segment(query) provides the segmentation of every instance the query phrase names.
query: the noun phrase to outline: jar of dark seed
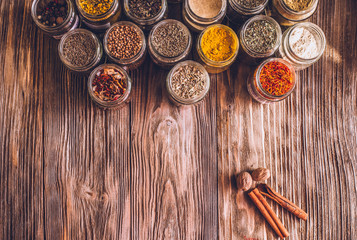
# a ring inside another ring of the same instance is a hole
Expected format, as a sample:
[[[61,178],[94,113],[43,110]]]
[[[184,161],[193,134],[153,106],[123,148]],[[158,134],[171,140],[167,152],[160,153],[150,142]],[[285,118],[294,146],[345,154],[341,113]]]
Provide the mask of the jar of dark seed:
[[[268,0],[228,0],[227,14],[227,18],[233,23],[238,25],[242,25],[247,20],[251,17],[255,15],[261,14],[264,10],[268,3]]]
[[[126,103],[130,101],[130,95],[132,87],[132,81],[128,74],[124,69],[117,65],[113,64],[103,64],[94,69],[90,75],[88,81],[88,92],[92,100],[99,106],[105,109],[109,109],[118,108],[122,106]]]
[[[72,1],[68,0],[57,0],[59,1],[51,0],[36,0],[32,2],[31,14],[33,19],[37,26],[46,33],[56,39],[60,39],[65,33],[78,27],[79,23],[79,18],[76,12]]]
[[[144,30],[149,30],[157,23],[167,17],[168,7],[167,0],[124,0],[124,10],[126,15],[129,19],[137,24]]]
[[[131,22],[126,21],[122,21],[114,24],[111,28],[107,30],[103,40],[104,45],[104,49],[109,58],[114,62],[125,68],[130,70],[138,68],[145,60],[146,52],[146,41],[145,36],[143,32],[138,26]]]
[[[79,12],[83,23],[91,29],[96,32],[103,32],[110,28],[112,24],[118,21],[121,15],[122,9],[121,5],[118,0],[75,0]]]
[[[227,9],[227,0],[208,0],[204,1],[200,0],[185,0],[183,8],[183,19],[186,24],[190,29],[194,31],[199,32],[206,28],[209,25],[221,23],[226,13]]]
[[[200,64],[190,60],[186,60],[188,61],[181,62],[174,66],[167,76],[166,83],[167,90],[170,98],[173,103],[177,105],[187,105],[196,104],[202,101],[207,94],[209,90],[210,86],[210,78],[208,73],[204,67]]]
[[[67,33],[62,37],[58,47],[59,51],[59,55],[62,62],[70,69],[77,72],[88,72],[100,63],[103,53],[102,47],[100,42],[96,36],[91,32],[85,29],[76,29]]]
[[[249,19],[242,27],[240,33],[240,40],[242,52],[240,56],[241,60],[250,63],[258,63],[267,58],[273,55],[279,47],[281,43],[282,34],[281,29],[279,25],[273,18],[263,15],[258,15]]]
[[[158,23],[158,24],[154,26],[149,35],[148,41],[149,47],[149,52],[152,59],[155,63],[164,68],[168,68],[173,66],[180,61],[187,59],[191,49],[192,45],[192,37],[187,27],[182,23],[176,20],[171,19],[167,19]]]

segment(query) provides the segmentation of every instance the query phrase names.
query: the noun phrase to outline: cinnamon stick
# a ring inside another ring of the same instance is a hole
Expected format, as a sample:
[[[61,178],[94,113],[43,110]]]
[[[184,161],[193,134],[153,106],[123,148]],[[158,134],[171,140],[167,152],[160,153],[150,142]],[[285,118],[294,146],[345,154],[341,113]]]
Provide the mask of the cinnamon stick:
[[[256,188],[249,192],[248,194],[252,200],[264,217],[273,229],[279,236],[279,237],[284,238],[289,236],[288,232],[279,219],[268,204],[263,196],[262,196],[257,188]]]
[[[288,211],[292,213],[299,218],[306,221],[308,216],[308,214],[296,205],[278,193],[274,191],[271,187],[266,184],[259,184],[257,188],[261,194],[271,199],[276,202],[284,208],[288,210]]]

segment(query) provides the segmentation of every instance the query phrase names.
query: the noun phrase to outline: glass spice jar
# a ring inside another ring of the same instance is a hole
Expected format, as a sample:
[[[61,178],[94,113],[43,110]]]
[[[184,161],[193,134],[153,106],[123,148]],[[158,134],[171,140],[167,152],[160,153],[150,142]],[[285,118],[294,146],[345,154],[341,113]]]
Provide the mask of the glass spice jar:
[[[326,39],[324,33],[320,27],[315,24],[308,22],[305,22],[296,24],[285,31],[282,38],[282,43],[277,54],[280,57],[290,62],[294,66],[295,70],[302,70],[310,66],[316,62],[320,59],[325,49],[326,45]]]
[[[92,3],[88,0],[75,0],[80,15],[83,23],[92,30],[96,32],[103,32],[107,30],[113,24],[119,20],[121,16],[122,9],[121,5],[118,0],[102,0],[105,3],[98,4]],[[94,7],[88,7],[91,3]],[[99,2],[100,0],[97,0]]]
[[[89,31],[85,29],[75,29],[67,33],[62,37],[58,46],[59,55],[61,60],[67,68],[73,71],[78,72],[83,72],[85,73],[89,71],[99,64],[102,58],[103,54],[102,46],[99,40],[96,35]]]
[[[239,42],[238,38],[236,34],[232,29],[227,26],[220,24],[216,24],[208,27],[203,31],[202,31],[197,40],[196,48],[196,52],[195,59],[201,63],[206,69],[210,73],[219,73],[224,71],[228,69],[235,60],[238,54],[239,46]]]
[[[180,61],[187,59],[191,49],[192,45],[192,37],[190,32],[188,28],[182,23],[176,20],[172,19],[168,19],[160,22],[154,26],[149,35],[148,42],[149,48],[149,52],[152,59],[156,64],[164,68],[169,68],[173,66]]]
[[[289,62],[279,58],[269,58],[259,65],[254,72],[254,74],[248,77],[247,84],[248,91],[253,98],[257,101],[263,104],[271,103],[281,101],[288,97],[293,91],[295,87],[296,83],[296,76],[295,69],[291,66]]]
[[[208,73],[204,67],[200,64],[196,62],[191,60],[186,60],[188,61],[181,62],[174,66],[169,73],[166,80],[166,86],[169,96],[170,100],[177,106],[186,105],[197,104],[203,100],[207,94],[209,90],[210,86],[210,77]]]
[[[124,0],[124,10],[125,14],[130,20],[134,22],[145,31],[149,31],[155,24],[167,17],[168,7],[167,0]],[[147,1],[151,1],[151,2],[154,7],[147,5]],[[155,4],[153,3],[158,2]]]
[[[42,23],[42,17],[40,14],[40,8],[47,8],[46,4],[48,4],[51,2],[44,0],[34,0],[32,4],[31,10],[31,14],[34,21],[37,26],[47,34],[52,37],[56,39],[60,39],[65,33],[78,27],[79,23],[79,19],[78,15],[77,15],[73,4],[72,1],[68,0],[63,0],[67,5],[67,13],[65,18],[61,17],[60,21],[59,22],[57,17],[56,21],[56,25],[54,26],[50,26]]]
[[[255,15],[261,14],[265,9],[268,3],[268,0],[256,0],[252,1],[240,0],[228,0],[227,14],[226,14],[229,21],[233,23],[238,25],[242,25],[247,20],[251,17]]]
[[[115,109],[123,106],[130,101],[130,96],[132,88],[132,81],[130,77],[126,71],[118,65],[112,64],[102,64],[93,70],[90,75],[88,79],[88,92],[93,102],[94,102],[100,107],[104,109]]]
[[[278,21],[280,25],[285,26],[292,26],[298,22],[305,21],[313,15],[317,8],[318,0],[305,0],[300,2],[289,0],[272,0],[270,15]]]
[[[199,32],[203,30],[210,25],[217,24],[221,23],[226,14],[227,8],[227,0],[210,0],[206,1],[198,0],[185,0],[183,8],[183,19],[186,24],[192,31]]]
[[[142,65],[145,59],[147,45],[145,36],[142,30],[135,24],[131,22],[125,21],[121,21],[116,23],[109,28],[105,34],[103,41],[105,53],[106,53],[110,60],[118,64],[122,67],[127,70],[132,70],[137,68]]]

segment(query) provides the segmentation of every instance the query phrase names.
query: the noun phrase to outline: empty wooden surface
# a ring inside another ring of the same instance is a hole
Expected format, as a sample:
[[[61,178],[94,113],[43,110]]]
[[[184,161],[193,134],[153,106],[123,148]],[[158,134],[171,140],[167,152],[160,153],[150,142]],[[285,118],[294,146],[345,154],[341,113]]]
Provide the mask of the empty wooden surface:
[[[277,239],[275,235],[245,194],[238,191],[233,177],[240,171],[263,167],[271,168],[272,176],[268,181],[270,185],[309,213],[308,222],[301,221],[268,200],[290,233],[289,239],[357,239],[357,46],[357,2],[353,0],[323,0],[311,20],[321,26],[326,35],[328,44],[325,54],[317,64],[299,73],[300,78],[295,91],[285,102],[269,105],[261,105],[252,100],[246,89],[246,79],[251,69],[241,63],[235,63],[229,71],[212,76],[212,85],[208,96],[199,106],[175,107],[169,101],[163,85],[167,72],[158,68],[147,58],[144,66],[130,73],[135,83],[131,103],[116,111],[102,111],[91,102],[86,89],[86,77],[71,73],[61,64],[57,54],[57,42],[44,35],[33,23],[30,14],[31,1],[0,1],[0,239],[252,239]],[[171,12],[178,10],[170,5]]]

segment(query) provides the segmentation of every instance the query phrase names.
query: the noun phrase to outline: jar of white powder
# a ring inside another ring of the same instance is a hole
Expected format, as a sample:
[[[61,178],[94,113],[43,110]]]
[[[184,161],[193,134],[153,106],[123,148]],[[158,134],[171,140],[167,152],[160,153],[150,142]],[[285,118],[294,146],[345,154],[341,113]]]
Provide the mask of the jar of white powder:
[[[310,66],[314,63],[318,61],[322,55],[325,49],[326,45],[326,39],[322,29],[315,24],[308,22],[299,23],[291,27],[284,32],[282,39],[282,43],[280,47],[278,52],[278,56],[290,62],[294,66],[295,70],[301,70],[306,68]]]

